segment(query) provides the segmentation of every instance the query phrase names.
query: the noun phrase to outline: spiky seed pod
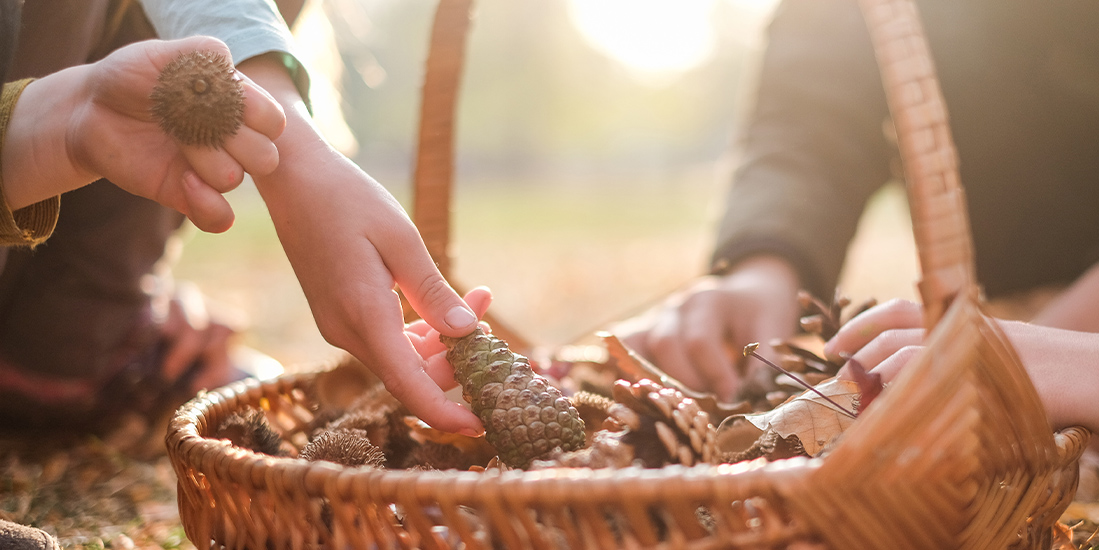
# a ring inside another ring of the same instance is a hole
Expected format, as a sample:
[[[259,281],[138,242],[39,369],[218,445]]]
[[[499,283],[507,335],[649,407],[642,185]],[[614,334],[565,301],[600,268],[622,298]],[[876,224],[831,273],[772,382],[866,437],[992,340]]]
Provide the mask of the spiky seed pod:
[[[584,422],[571,402],[545,378],[534,373],[527,358],[512,352],[502,340],[477,328],[473,333],[461,338],[440,337],[448,349],[447,358],[455,369],[455,377],[463,389],[463,395],[485,427],[487,440],[498,452],[502,461],[510,467],[525,468],[531,460],[543,456],[557,448],[568,451],[583,447],[585,440]]]
[[[311,461],[328,461],[347,466],[368,466],[380,468],[385,464],[385,457],[382,451],[368,440],[364,431],[360,430],[343,429],[341,430],[325,431],[308,443],[299,453],[298,457]]]
[[[238,131],[243,122],[244,98],[243,85],[230,61],[215,51],[193,51],[181,54],[163,68],[151,95],[153,118],[164,131],[184,144],[217,148]]]
[[[387,448],[392,426],[390,415],[395,409],[355,409],[329,423],[324,430],[330,431],[347,430],[360,430],[366,433],[369,440],[377,446],[383,449]]]
[[[709,415],[699,407],[695,401],[672,388],[666,388],[645,378],[632,385],[622,379],[612,388],[616,404],[608,409],[610,426],[628,431],[622,442],[635,446],[635,455],[651,467],[663,466],[661,457],[668,463],[679,463],[689,466],[699,462],[713,463],[719,459],[716,447],[716,430],[709,420]]]
[[[278,432],[271,426],[263,410],[252,408],[248,408],[241,411],[233,412],[223,421],[214,434],[215,439],[227,439],[235,446],[249,449],[256,452],[276,456],[281,456],[285,454],[281,449],[282,439]]]

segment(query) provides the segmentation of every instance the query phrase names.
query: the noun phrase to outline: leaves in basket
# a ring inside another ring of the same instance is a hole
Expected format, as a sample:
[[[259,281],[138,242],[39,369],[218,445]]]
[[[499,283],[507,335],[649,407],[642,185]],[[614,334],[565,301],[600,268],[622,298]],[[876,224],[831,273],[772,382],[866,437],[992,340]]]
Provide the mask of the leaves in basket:
[[[854,381],[858,386],[860,391],[859,408],[858,412],[861,414],[881,392],[884,387],[880,373],[873,372],[867,372],[863,366],[856,360],[852,358],[847,361],[847,367]]]
[[[816,386],[817,391],[831,399],[835,404],[812,392],[806,392],[792,398],[773,410],[762,413],[747,415],[744,418],[757,428],[765,432],[770,428],[784,438],[794,435],[798,437],[806,452],[811,456],[818,456],[827,444],[849,427],[854,421],[847,412],[836,406],[835,402],[849,410],[857,409],[860,392],[858,384],[852,381],[839,379],[833,379]]]

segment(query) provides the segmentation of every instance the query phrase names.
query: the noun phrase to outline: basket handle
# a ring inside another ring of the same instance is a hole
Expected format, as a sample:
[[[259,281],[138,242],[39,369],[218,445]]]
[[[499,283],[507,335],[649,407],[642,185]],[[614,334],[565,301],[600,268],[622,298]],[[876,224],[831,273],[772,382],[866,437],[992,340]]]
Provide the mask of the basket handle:
[[[925,328],[931,328],[937,323],[956,295],[976,286],[974,255],[966,202],[958,171],[958,158],[949,127],[947,112],[928,45],[915,4],[910,0],[859,0],[870,32],[895,129],[906,181],[914,234],[921,267],[921,278],[918,285],[925,312]]]
[[[473,0],[439,0],[433,21],[422,92],[419,130],[413,182],[413,201],[412,216],[430,255],[443,275],[459,293],[464,292],[452,275],[453,257],[449,248],[455,149],[454,131],[457,100],[463,68]],[[492,327],[495,334],[509,343],[510,348],[520,353],[530,354],[534,346],[516,331],[489,312],[482,319]],[[415,319],[418,315],[401,296],[406,322]]]
[[[450,278],[451,257],[448,248],[450,237],[450,210],[454,157],[454,123],[457,97],[464,64],[466,39],[469,29],[472,0],[440,0],[436,9],[425,68],[416,159],[413,182],[413,218],[432,258],[437,264],[444,277]]]

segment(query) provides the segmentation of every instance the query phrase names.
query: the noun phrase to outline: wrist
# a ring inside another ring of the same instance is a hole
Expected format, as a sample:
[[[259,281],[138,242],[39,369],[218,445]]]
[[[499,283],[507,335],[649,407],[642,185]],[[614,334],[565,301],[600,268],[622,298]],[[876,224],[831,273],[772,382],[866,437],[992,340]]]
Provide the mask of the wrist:
[[[1082,425],[1093,431],[1099,430],[1099,401],[1093,397],[1094,388],[1099,387],[1099,370],[1094,367],[1094,358],[1099,352],[1099,334],[1051,328],[1023,322],[997,320],[1017,353],[1046,409],[1051,424],[1057,429],[1073,425]]]
[[[86,68],[82,66],[55,73],[30,83],[23,92],[13,110],[5,132],[2,162],[5,198],[12,209],[19,209],[79,187],[95,179],[94,175],[76,163],[75,142],[84,132],[78,122],[82,99],[85,95]]]
[[[798,273],[794,266],[784,257],[772,254],[756,254],[744,258],[729,267],[722,276],[727,279],[747,277],[756,278],[771,282],[772,286],[790,289],[794,296],[800,287],[800,281]]]

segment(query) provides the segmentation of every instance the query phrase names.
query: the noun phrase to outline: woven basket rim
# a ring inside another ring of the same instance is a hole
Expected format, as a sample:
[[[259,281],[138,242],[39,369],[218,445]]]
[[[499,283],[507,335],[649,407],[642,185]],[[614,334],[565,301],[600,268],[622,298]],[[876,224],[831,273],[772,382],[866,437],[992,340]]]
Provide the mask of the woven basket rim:
[[[807,476],[824,464],[824,458],[796,457],[766,462],[762,460],[723,464],[698,463],[692,466],[673,464],[658,468],[635,466],[602,469],[559,467],[536,470],[486,470],[482,472],[463,470],[429,470],[417,471],[364,466],[350,467],[323,461],[311,462],[301,458],[273,456],[234,446],[231,442],[204,434],[210,426],[199,425],[220,419],[213,412],[217,406],[233,403],[232,411],[244,405],[256,405],[261,399],[247,399],[248,395],[304,388],[314,377],[327,371],[321,370],[285,374],[267,381],[249,380],[239,381],[199,395],[180,408],[170,423],[165,440],[170,453],[179,457],[179,462],[201,469],[199,464],[188,458],[198,455],[201,461],[218,468],[231,462],[246,463],[262,472],[268,469],[305,469],[310,477],[316,476],[341,483],[349,482],[346,478],[360,478],[378,486],[418,484],[430,485],[445,481],[483,485],[547,487],[570,490],[582,486],[596,501],[604,485],[613,485],[632,479],[659,484],[671,480],[683,482],[684,498],[701,498],[713,492],[712,482],[733,477],[738,484],[757,476],[793,478]],[[227,468],[228,477],[247,483],[238,472]],[[693,483],[703,479],[708,485]],[[320,491],[311,496],[324,496]]]

